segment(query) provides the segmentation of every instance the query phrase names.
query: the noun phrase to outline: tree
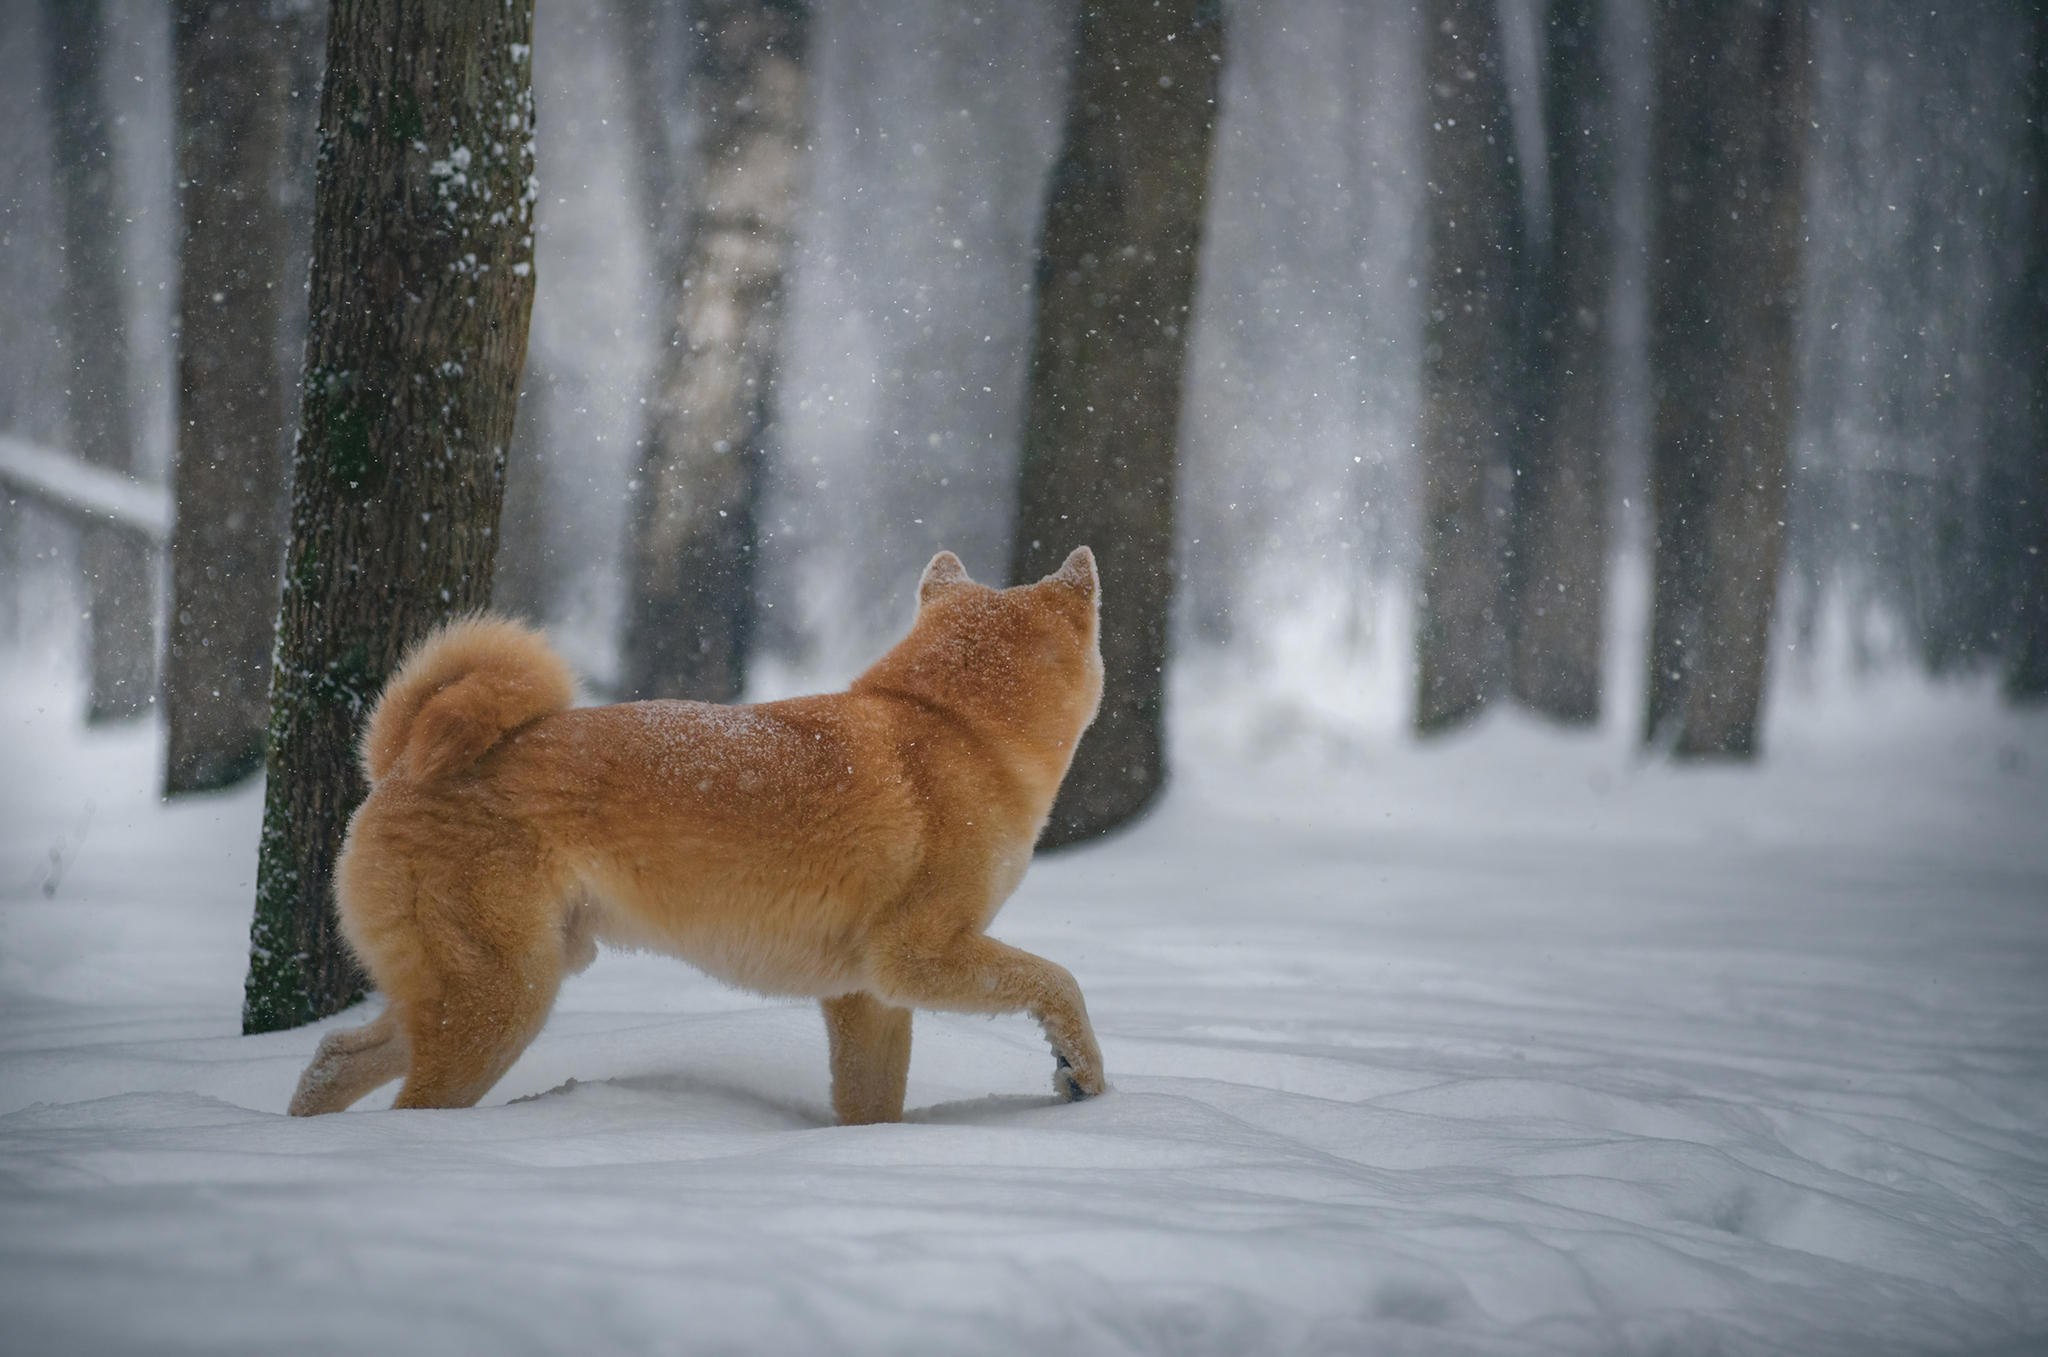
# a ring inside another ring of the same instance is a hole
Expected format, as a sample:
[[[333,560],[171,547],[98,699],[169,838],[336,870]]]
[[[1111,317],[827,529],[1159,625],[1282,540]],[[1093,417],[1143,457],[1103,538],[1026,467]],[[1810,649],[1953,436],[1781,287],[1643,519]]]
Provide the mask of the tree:
[[[509,446],[493,570],[493,607],[499,611],[541,622],[552,616],[557,596],[555,563],[549,535],[550,524],[547,457],[552,408],[557,400],[555,371],[543,344],[530,344],[522,377],[515,423]]]
[[[1433,0],[1427,10],[1427,176],[1429,283],[1424,329],[1423,400],[1420,451],[1423,469],[1422,562],[1417,632],[1418,674],[1416,728],[1424,734],[1447,729],[1475,715],[1501,685],[1505,671],[1507,514],[1522,387],[1518,320],[1524,227],[1494,0]]]
[[[1053,173],[1037,262],[1037,301],[1010,580],[1023,583],[1051,573],[1078,544],[1094,548],[1103,584],[1101,634],[1106,683],[1098,716],[1078,748],[1039,846],[1049,848],[1100,835],[1142,813],[1165,783],[1162,713],[1170,602],[1181,394],[1223,50],[1222,12],[1212,0],[1085,0],[1077,19],[1077,53],[1060,154]]]
[[[2005,680],[2006,693],[2012,700],[2038,702],[2048,698],[2048,8],[2035,8],[2027,84],[2027,125],[2023,150],[2032,170],[2031,208],[2025,228],[2025,274],[2018,304],[2021,314],[2019,330],[2028,385],[2029,446],[2022,451],[2016,511],[2016,585],[2011,640]]]
[[[1653,611],[1645,738],[1686,757],[1753,755],[1784,529],[1788,453],[1796,400],[1795,324],[1799,285],[1808,66],[1806,6],[1798,0],[1752,0],[1707,6],[1666,1],[1661,14],[1654,141],[1651,368],[1653,388]]]
[[[117,195],[112,112],[102,76],[108,30],[101,0],[46,0],[40,16],[52,117],[56,194],[66,263],[63,311],[69,360],[66,381],[72,453],[90,464],[130,474],[136,469],[134,416],[129,387],[129,340],[123,289],[122,224]],[[89,598],[90,690],[88,720],[130,719],[145,712],[154,695],[155,645],[154,573],[148,548],[130,534],[99,526],[81,531],[81,550]]]
[[[673,303],[673,323],[650,396],[632,541],[629,597],[621,659],[621,690],[626,697],[733,700],[743,687],[755,612],[756,507],[780,337],[784,280],[792,256],[805,144],[807,9],[802,0],[696,0],[694,74],[704,167],[700,202],[691,216]],[[650,198],[673,199],[670,179],[649,184]],[[646,130],[656,117],[644,109],[636,119]]]
[[[290,223],[278,182],[283,172],[290,86],[291,28],[262,6],[238,0],[181,0],[176,15],[175,69],[179,117],[177,174],[183,219],[180,296],[178,445],[174,484],[178,513],[171,545],[172,600],[162,682],[167,728],[166,793],[204,791],[231,785],[262,767],[284,506],[283,388],[288,379],[275,333],[289,292]]]
[[[335,0],[330,11],[320,120],[309,328],[272,692],[266,795],[243,1029],[252,1033],[297,1025],[343,1008],[359,994],[361,980],[335,929],[330,882],[348,818],[366,791],[353,755],[358,726],[403,652],[441,621],[488,604],[504,466],[533,296],[531,6],[502,0]]]
[[[1592,724],[1599,719],[1607,533],[1605,453],[1607,418],[1604,316],[1612,254],[1612,124],[1605,97],[1596,0],[1550,0],[1544,80],[1546,155],[1551,204],[1548,249],[1530,263],[1529,408],[1516,449],[1510,561],[1509,668],[1512,691],[1526,707],[1569,724]]]

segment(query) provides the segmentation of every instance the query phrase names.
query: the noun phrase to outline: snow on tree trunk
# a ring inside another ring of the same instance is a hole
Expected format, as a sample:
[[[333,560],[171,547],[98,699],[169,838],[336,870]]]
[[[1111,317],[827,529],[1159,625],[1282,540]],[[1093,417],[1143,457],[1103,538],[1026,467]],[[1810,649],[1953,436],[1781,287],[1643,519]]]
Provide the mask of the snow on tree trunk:
[[[1504,560],[1518,401],[1523,397],[1517,318],[1524,227],[1494,0],[1435,0],[1427,7],[1426,176],[1430,289],[1425,310],[1421,436],[1423,554],[1416,642],[1419,668],[1415,727],[1424,734],[1448,728],[1477,714],[1504,679],[1507,600]]]
[[[90,463],[132,475],[136,468],[135,411],[129,387],[130,359],[122,253],[124,234],[117,203],[112,108],[102,77],[109,35],[101,0],[46,0],[40,16],[52,120],[55,178],[65,258],[64,320],[68,351],[65,379],[72,453]],[[149,547],[119,528],[94,526],[81,531],[81,554],[89,603],[90,692],[87,717],[94,721],[132,718],[146,712],[155,691],[155,573]]]
[[[1535,273],[1529,353],[1531,407],[1517,452],[1514,488],[1510,669],[1513,692],[1525,707],[1564,722],[1589,725],[1599,720],[1606,555],[1607,338],[1604,321],[1612,252],[1612,127],[1605,92],[1596,0],[1552,0],[1548,12],[1545,128],[1551,204],[1549,249]]]
[[[1659,41],[1653,204],[1651,373],[1654,394],[1652,482],[1654,532],[1653,608],[1645,738],[1685,757],[1754,755],[1784,530],[1788,454],[1796,406],[1795,320],[1799,295],[1808,71],[1807,8],[1794,0],[1726,5],[1666,4]]]
[[[258,770],[263,763],[285,485],[283,358],[275,338],[292,279],[287,270],[292,225],[277,181],[283,173],[293,29],[245,0],[184,0],[177,12],[178,177],[182,210],[178,446],[174,485],[178,515],[171,545],[172,598],[162,684],[167,726],[166,794],[225,788]]]
[[[343,1008],[359,994],[362,980],[336,931],[330,881],[348,818],[366,791],[353,752],[359,725],[403,651],[441,621],[488,604],[506,446],[510,439],[533,295],[531,9],[526,0],[445,0],[426,6],[392,0],[337,0],[330,12],[320,126],[309,331],[272,695],[267,788],[243,1029],[253,1032],[294,1026]]]
[[[621,668],[622,696],[731,701],[743,686],[754,621],[757,499],[782,323],[784,281],[793,252],[805,143],[807,10],[799,0],[697,0],[695,83],[702,131],[703,185],[684,245],[672,329],[658,362],[639,474]]]
[[[1141,813],[1164,784],[1163,687],[1174,564],[1172,559],[1182,385],[1224,43],[1221,8],[1210,0],[1113,0],[1082,4],[1063,146],[1052,176],[1037,265],[1037,318],[1029,378],[1011,580],[1024,583],[1056,570],[1074,546],[1091,545],[1103,580],[1101,632],[1106,683],[1099,713],[1081,742],[1039,846],[1049,848],[1100,835]]]

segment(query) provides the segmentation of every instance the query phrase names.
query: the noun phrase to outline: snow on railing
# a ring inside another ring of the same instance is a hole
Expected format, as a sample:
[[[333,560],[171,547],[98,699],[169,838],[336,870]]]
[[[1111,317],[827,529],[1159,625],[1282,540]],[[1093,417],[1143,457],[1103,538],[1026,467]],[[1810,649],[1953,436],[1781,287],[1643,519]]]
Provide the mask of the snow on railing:
[[[113,523],[159,546],[169,539],[174,516],[172,495],[166,486],[141,483],[122,473],[84,463],[65,453],[45,448],[11,435],[0,433],[0,487],[38,502],[40,506],[86,524]]]

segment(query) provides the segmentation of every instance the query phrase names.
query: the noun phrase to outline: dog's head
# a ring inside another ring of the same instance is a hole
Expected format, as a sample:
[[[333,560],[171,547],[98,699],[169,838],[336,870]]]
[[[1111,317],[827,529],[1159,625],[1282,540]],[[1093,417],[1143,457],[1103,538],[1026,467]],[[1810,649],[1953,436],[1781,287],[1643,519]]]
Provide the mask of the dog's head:
[[[998,590],[975,582],[952,551],[940,551],[927,566],[918,585],[918,614],[910,635],[863,676],[864,680],[930,696],[948,706],[971,711],[1068,751],[1094,716],[1103,684],[1098,635],[1100,584],[1093,552],[1086,546],[1075,549],[1058,570],[1034,583]]]

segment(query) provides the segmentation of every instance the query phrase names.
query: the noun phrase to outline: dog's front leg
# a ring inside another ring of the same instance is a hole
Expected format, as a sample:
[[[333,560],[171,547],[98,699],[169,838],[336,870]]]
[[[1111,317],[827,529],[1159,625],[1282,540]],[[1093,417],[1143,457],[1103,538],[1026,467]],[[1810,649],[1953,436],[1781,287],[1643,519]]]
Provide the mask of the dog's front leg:
[[[910,1056],[912,1016],[910,1010],[886,1005],[869,994],[857,993],[821,1000],[830,1045],[833,1107],[843,1126],[901,1121]]]
[[[900,935],[878,947],[871,968],[878,981],[877,990],[892,1002],[929,1009],[981,1013],[1028,1012],[1039,1022],[1055,1055],[1054,1091],[1070,1101],[1100,1094],[1107,1088],[1100,1051],[1077,983],[1064,967],[976,933],[962,933],[931,941]]]

